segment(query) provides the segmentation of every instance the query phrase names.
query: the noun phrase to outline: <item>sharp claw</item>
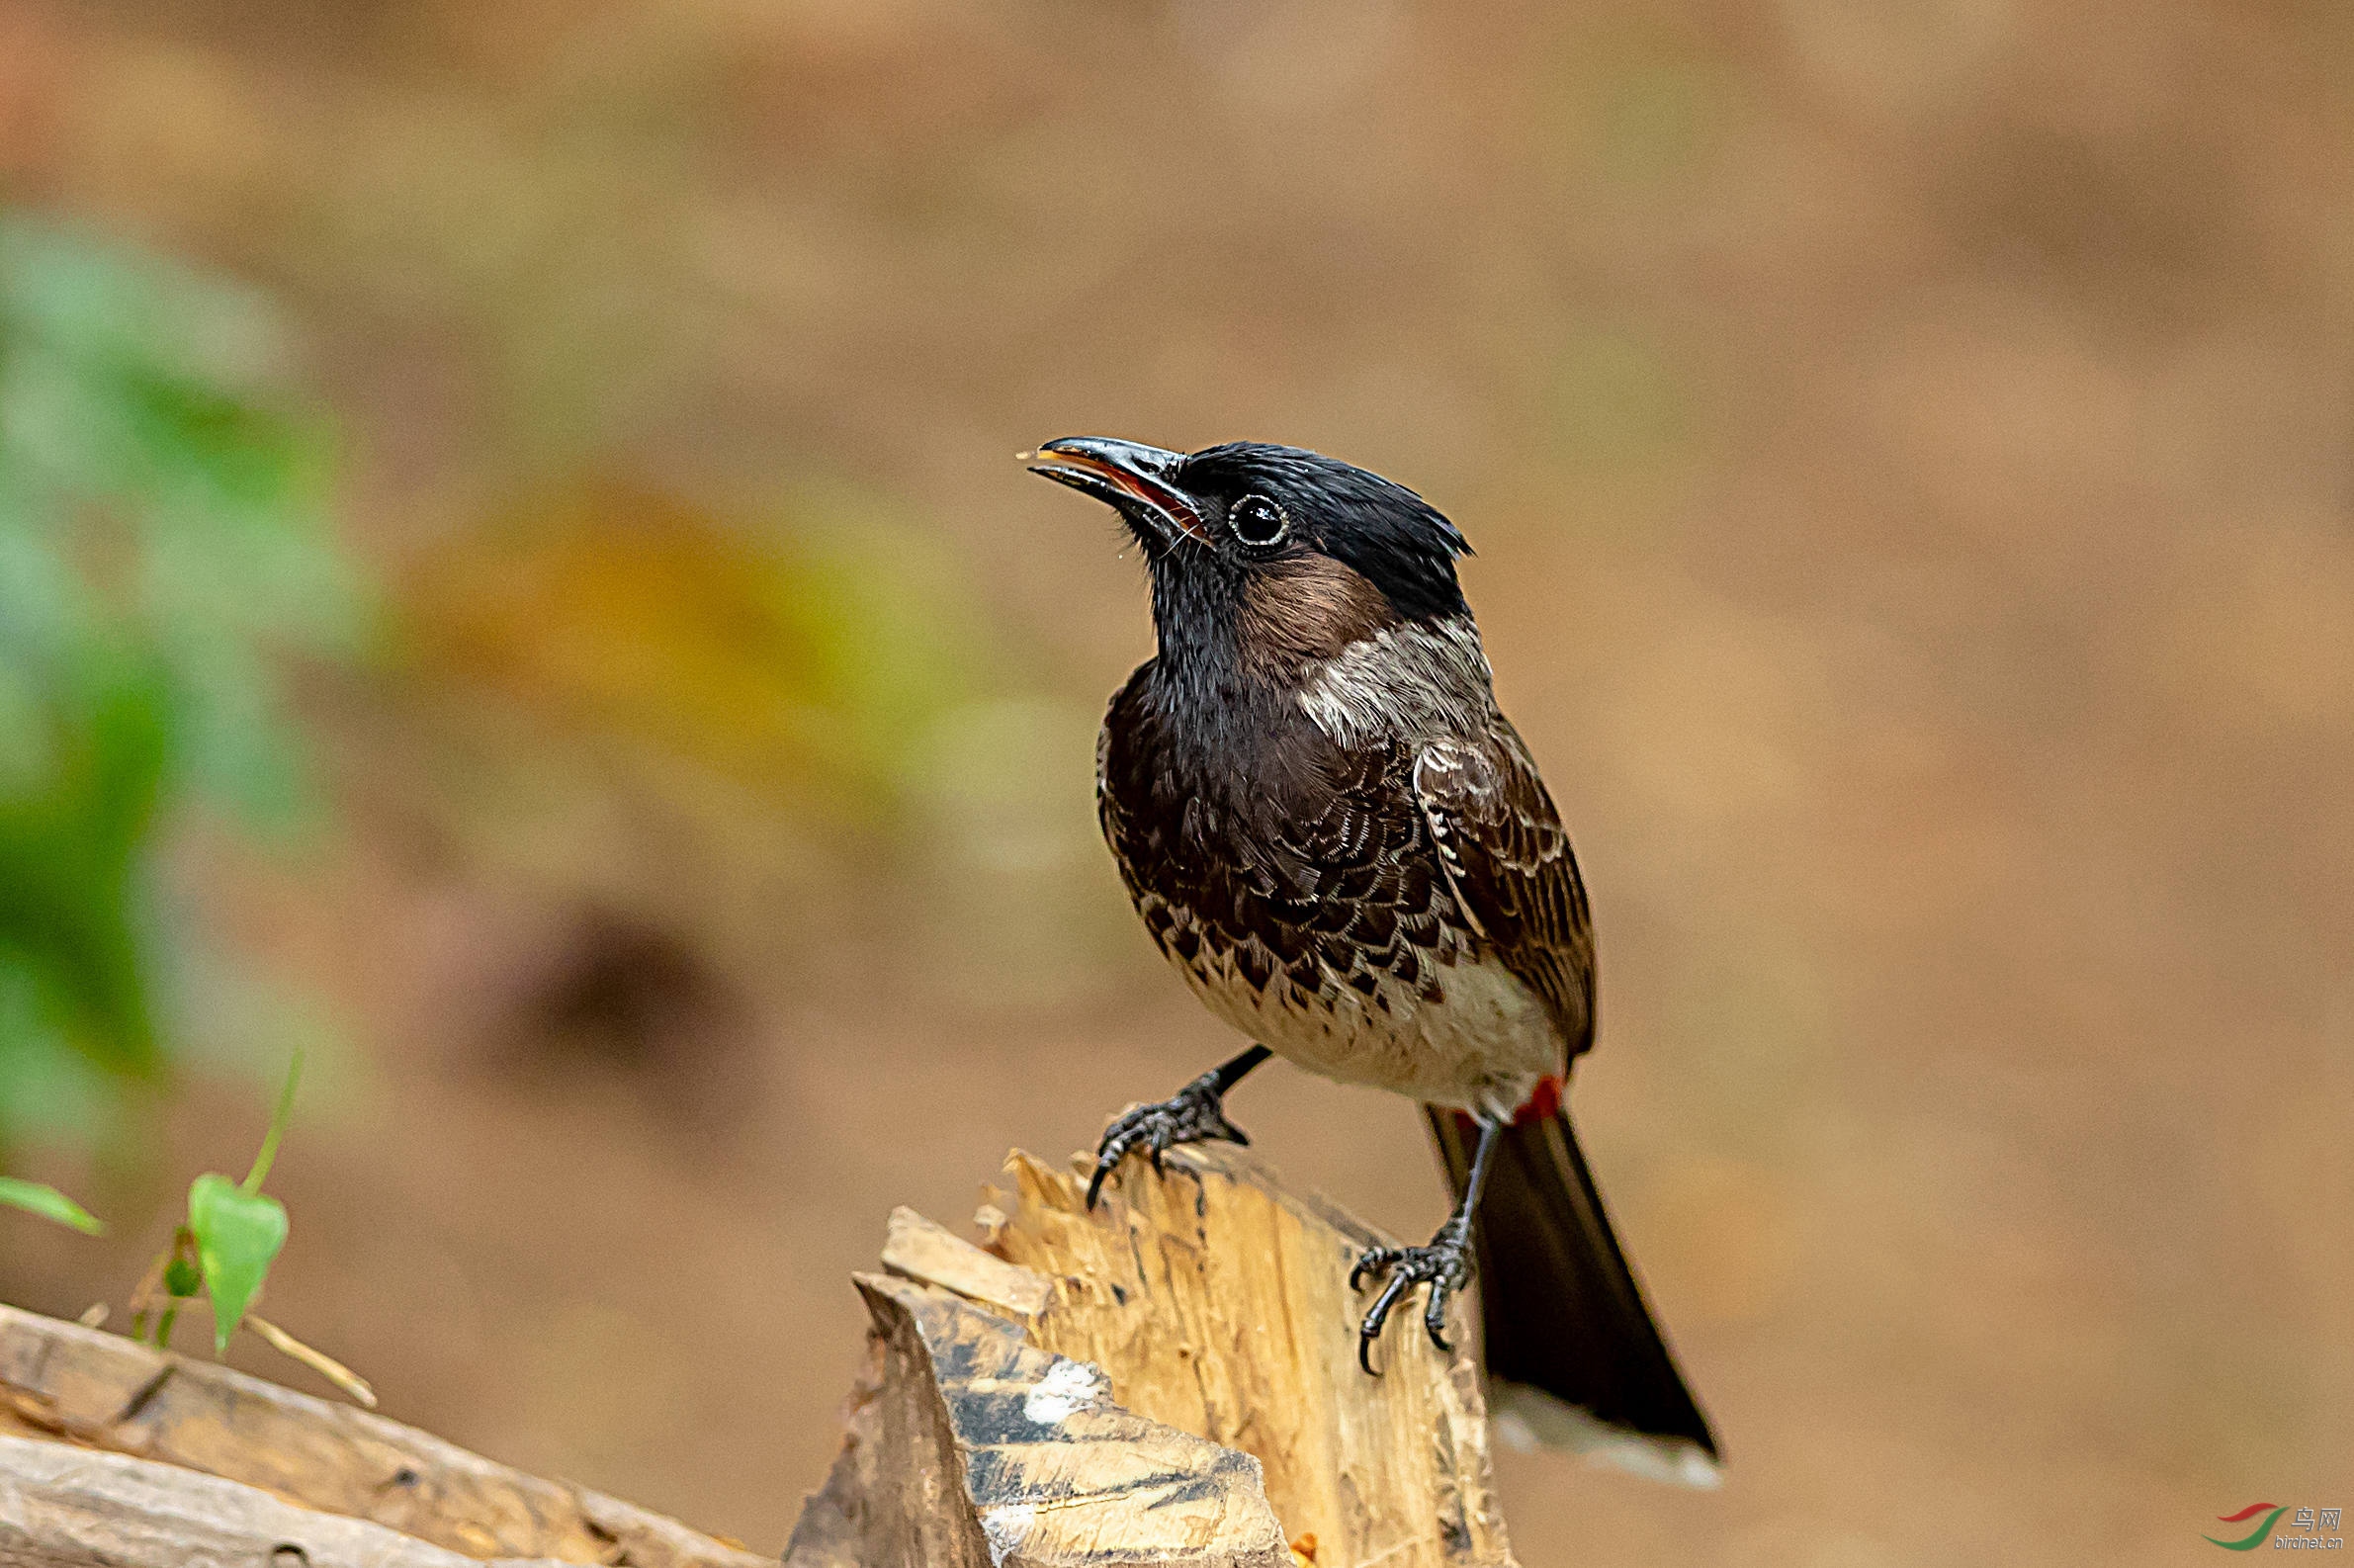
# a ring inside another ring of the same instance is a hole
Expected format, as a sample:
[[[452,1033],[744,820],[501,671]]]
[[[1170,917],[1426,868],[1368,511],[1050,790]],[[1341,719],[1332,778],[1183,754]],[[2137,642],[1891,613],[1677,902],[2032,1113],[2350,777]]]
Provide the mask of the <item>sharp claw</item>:
[[[1406,1271],[1401,1269],[1392,1274],[1360,1325],[1360,1363],[1367,1372],[1379,1375],[1371,1366],[1369,1358],[1370,1346],[1381,1336],[1388,1316],[1410,1282]]]
[[[1378,1375],[1370,1360],[1370,1349],[1386,1328],[1386,1321],[1406,1292],[1417,1284],[1428,1285],[1428,1295],[1423,1315],[1424,1327],[1433,1344],[1443,1353],[1452,1356],[1456,1351],[1446,1333],[1446,1307],[1455,1289],[1464,1281],[1467,1266],[1458,1241],[1443,1237],[1425,1248],[1369,1248],[1361,1254],[1349,1278],[1351,1291],[1359,1289],[1368,1275],[1385,1268],[1392,1271],[1361,1322],[1358,1360],[1366,1371]]]
[[[1098,1148],[1095,1168],[1090,1179],[1087,1196],[1087,1209],[1091,1212],[1096,1206],[1101,1189],[1130,1150],[1133,1141],[1123,1129],[1115,1128],[1105,1136]]]
[[[1137,1107],[1117,1118],[1101,1140],[1087,1196],[1087,1209],[1093,1211],[1106,1180],[1124,1158],[1141,1147],[1157,1175],[1166,1176],[1165,1153],[1177,1144],[1218,1139],[1248,1147],[1249,1136],[1227,1119],[1207,1082],[1192,1086],[1168,1101]]]

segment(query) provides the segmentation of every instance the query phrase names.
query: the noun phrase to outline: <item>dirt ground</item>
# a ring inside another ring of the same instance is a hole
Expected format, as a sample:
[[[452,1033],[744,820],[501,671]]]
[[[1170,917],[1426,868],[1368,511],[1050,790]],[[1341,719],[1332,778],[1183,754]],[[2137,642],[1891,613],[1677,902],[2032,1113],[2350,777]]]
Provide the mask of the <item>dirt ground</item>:
[[[190,823],[175,861],[205,921],[342,1022],[274,1182],[295,1216],[270,1314],[368,1373],[394,1417],[775,1549],[828,1458],[861,1326],[851,1288],[896,1202],[958,1224],[1010,1145],[1060,1155],[1233,1048],[1151,954],[1092,836],[1090,745],[1099,700],[1151,647],[1139,571],[1093,507],[1022,475],[1016,450],[1085,431],[1189,447],[1244,435],[1321,447],[1414,483],[1472,535],[1466,581],[1512,713],[1570,820],[1598,909],[1604,1026],[1574,1102],[1606,1190],[1730,1460],[1724,1490],[1696,1496],[1535,1455],[1501,1460],[1508,1519],[1526,1564],[2192,1563],[2215,1520],[2254,1501],[2339,1507],[2354,1484],[2354,12],[2293,3],[1508,4],[651,0],[0,5],[0,194],[252,280],[284,304],[348,443],[347,537],[387,586],[384,651],[307,692],[342,826],[306,851],[259,851]],[[1284,1170],[1400,1232],[1436,1224],[1443,1194],[1412,1108],[1275,1067],[1233,1110]],[[0,1260],[0,1295],[60,1314],[124,1292],[154,1246],[176,1173],[243,1167],[266,1096],[237,1074],[193,1077],[147,1226],[101,1246],[41,1234]],[[817,537],[852,585],[823,594],[845,690],[907,664],[869,730],[801,725],[796,663],[743,619]]]

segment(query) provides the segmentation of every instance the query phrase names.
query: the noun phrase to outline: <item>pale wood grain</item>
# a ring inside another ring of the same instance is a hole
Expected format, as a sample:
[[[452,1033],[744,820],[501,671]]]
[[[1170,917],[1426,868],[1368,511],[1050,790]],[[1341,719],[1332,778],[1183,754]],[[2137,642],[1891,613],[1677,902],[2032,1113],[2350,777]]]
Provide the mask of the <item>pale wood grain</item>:
[[[1354,1325],[1365,1303],[1347,1283],[1360,1251],[1385,1239],[1315,1197],[1290,1191],[1267,1165],[1222,1145],[1173,1152],[1158,1175],[1142,1160],[1122,1170],[1096,1213],[1084,1208],[1084,1177],[1015,1153],[1010,1191],[991,1193],[979,1216],[987,1251],[903,1208],[891,1217],[883,1258],[898,1278],[859,1276],[873,1321],[871,1360],[846,1409],[845,1447],[825,1488],[812,1499],[786,1557],[790,1568],[896,1568],[903,1564],[1290,1563],[1342,1568],[1512,1568],[1493,1490],[1478,1368],[1467,1351],[1439,1352],[1422,1334],[1419,1309],[1401,1313],[1376,1379],[1356,1366]],[[1450,1340],[1468,1343],[1464,1313],[1452,1311]]]
[[[1101,1372],[1028,1346],[1018,1323],[936,1287],[880,1274],[855,1276],[872,1318],[878,1358],[834,1478],[813,1503],[786,1555],[789,1568],[900,1565],[951,1568],[1103,1568],[1138,1562],[1181,1568],[1286,1568],[1292,1562],[1251,1457],[1133,1415],[1112,1403]]]
[[[1103,1366],[1126,1409],[1260,1458],[1269,1501],[1292,1536],[1315,1536],[1318,1568],[1459,1568],[1512,1561],[1492,1483],[1486,1413],[1464,1299],[1449,1304],[1450,1356],[1429,1344],[1417,1302],[1398,1314],[1380,1347],[1378,1379],[1357,1366],[1355,1326],[1367,1301],[1348,1286],[1356,1256],[1384,1238],[1318,1197],[1289,1189],[1269,1165],[1231,1145],[1197,1145],[1170,1152],[1159,1175],[1142,1159],[1123,1166],[1092,1215],[1084,1208],[1085,1176],[1016,1153],[1008,1161],[1012,1189],[990,1196],[991,1251],[1053,1280],[1054,1301],[1030,1322],[1030,1340],[1044,1350]]]
[[[1025,1320],[1043,1312],[1053,1299],[1053,1283],[1037,1272],[1000,1259],[903,1205],[890,1214],[881,1262],[890,1272],[941,1287],[993,1309]]]
[[[1384,1376],[1368,1377],[1354,1363],[1352,1261],[1379,1237],[1237,1149],[1175,1151],[1160,1174],[1141,1161],[1122,1171],[1097,1213],[1084,1209],[1084,1177],[1015,1154],[1011,1187],[983,1209],[987,1251],[903,1208],[891,1215],[882,1273],[853,1276],[870,1316],[870,1361],[848,1401],[844,1449],[787,1548],[789,1568],[1511,1568],[1490,1482],[1486,1423],[1474,1361],[1431,1348],[1410,1311],[1383,1346]],[[598,1494],[521,1474],[395,1423],[81,1327],[0,1307],[0,1568],[452,1568],[460,1562],[561,1562],[653,1568],[751,1568],[764,1559]]]
[[[307,1509],[369,1522],[472,1559],[517,1557],[652,1568],[754,1568],[769,1560],[699,1534],[685,1525],[594,1492],[523,1474],[426,1434],[348,1406],[315,1399],[206,1361],[154,1350],[119,1336],[0,1306],[0,1430],[167,1463],[256,1487]]]
[[[381,1525],[296,1507],[264,1491],[192,1471],[56,1442],[0,1436],[0,1568],[477,1568],[480,1560],[437,1547]],[[508,1557],[496,1559],[497,1568],[557,1568],[551,1561]]]

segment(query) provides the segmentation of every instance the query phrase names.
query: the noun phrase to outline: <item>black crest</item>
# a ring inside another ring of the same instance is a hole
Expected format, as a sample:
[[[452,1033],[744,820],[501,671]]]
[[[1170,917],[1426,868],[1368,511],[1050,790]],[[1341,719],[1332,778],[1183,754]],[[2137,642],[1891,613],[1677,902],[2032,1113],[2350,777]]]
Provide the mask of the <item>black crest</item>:
[[[1204,449],[1185,459],[1177,477],[1187,490],[1222,509],[1251,494],[1264,495],[1290,512],[1302,534],[1299,542],[1348,565],[1380,588],[1402,619],[1439,619],[1468,612],[1454,568],[1455,559],[1472,551],[1457,527],[1412,489],[1364,470],[1301,448],[1240,441]]]

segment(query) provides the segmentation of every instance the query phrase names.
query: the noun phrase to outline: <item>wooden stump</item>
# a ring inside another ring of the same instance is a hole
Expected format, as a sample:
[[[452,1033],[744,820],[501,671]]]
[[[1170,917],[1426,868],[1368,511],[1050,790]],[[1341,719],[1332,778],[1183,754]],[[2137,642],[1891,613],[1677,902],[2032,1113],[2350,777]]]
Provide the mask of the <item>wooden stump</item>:
[[[854,1275],[871,1319],[868,1365],[852,1394],[843,1449],[786,1549],[788,1568],[1511,1568],[1493,1494],[1479,1377],[1469,1354],[1438,1352],[1409,1311],[1384,1339],[1378,1379],[1356,1367],[1351,1264],[1378,1236],[1318,1200],[1285,1190],[1271,1170],[1239,1150],[1215,1146],[1173,1152],[1162,1175],[1133,1162],[1090,1215],[1080,1177],[1016,1153],[1008,1191],[990,1194],[977,1246],[903,1208],[890,1218],[880,1273]],[[460,1568],[470,1563],[655,1568],[754,1568],[766,1559],[612,1498],[518,1472],[388,1420],[97,1331],[0,1307],[0,1568]],[[1459,1310],[1449,1337],[1469,1341]]]
[[[1309,1561],[1317,1568],[1432,1568],[1512,1563],[1491,1486],[1484,1406],[1474,1360],[1431,1347],[1416,1312],[1403,1314],[1381,1346],[1383,1376],[1370,1378],[1356,1365],[1353,1324],[1364,1303],[1347,1285],[1356,1256],[1382,1238],[1319,1200],[1288,1191],[1268,1167],[1223,1144],[1172,1152],[1159,1176],[1140,1160],[1122,1170],[1096,1214],[1084,1210],[1084,1178],[1015,1153],[1010,1192],[992,1193],[981,1214],[984,1247],[963,1242],[904,1209],[893,1216],[882,1261],[898,1281],[862,1275],[876,1358],[855,1396],[844,1450],[786,1552],[791,1568],[945,1563],[1030,1568],[1147,1562],[1214,1566]],[[1466,1347],[1469,1327],[1454,1313],[1449,1341]]]
[[[1126,1412],[1110,1402],[1099,1370],[1029,1347],[1015,1324],[943,1289],[878,1274],[857,1277],[873,1319],[878,1358],[862,1388],[842,1470],[813,1504],[786,1556],[797,1568],[849,1568],[901,1562],[951,1568],[1044,1568],[1048,1565],[1149,1562],[1219,1568],[1286,1568],[1291,1560],[1251,1457]]]

